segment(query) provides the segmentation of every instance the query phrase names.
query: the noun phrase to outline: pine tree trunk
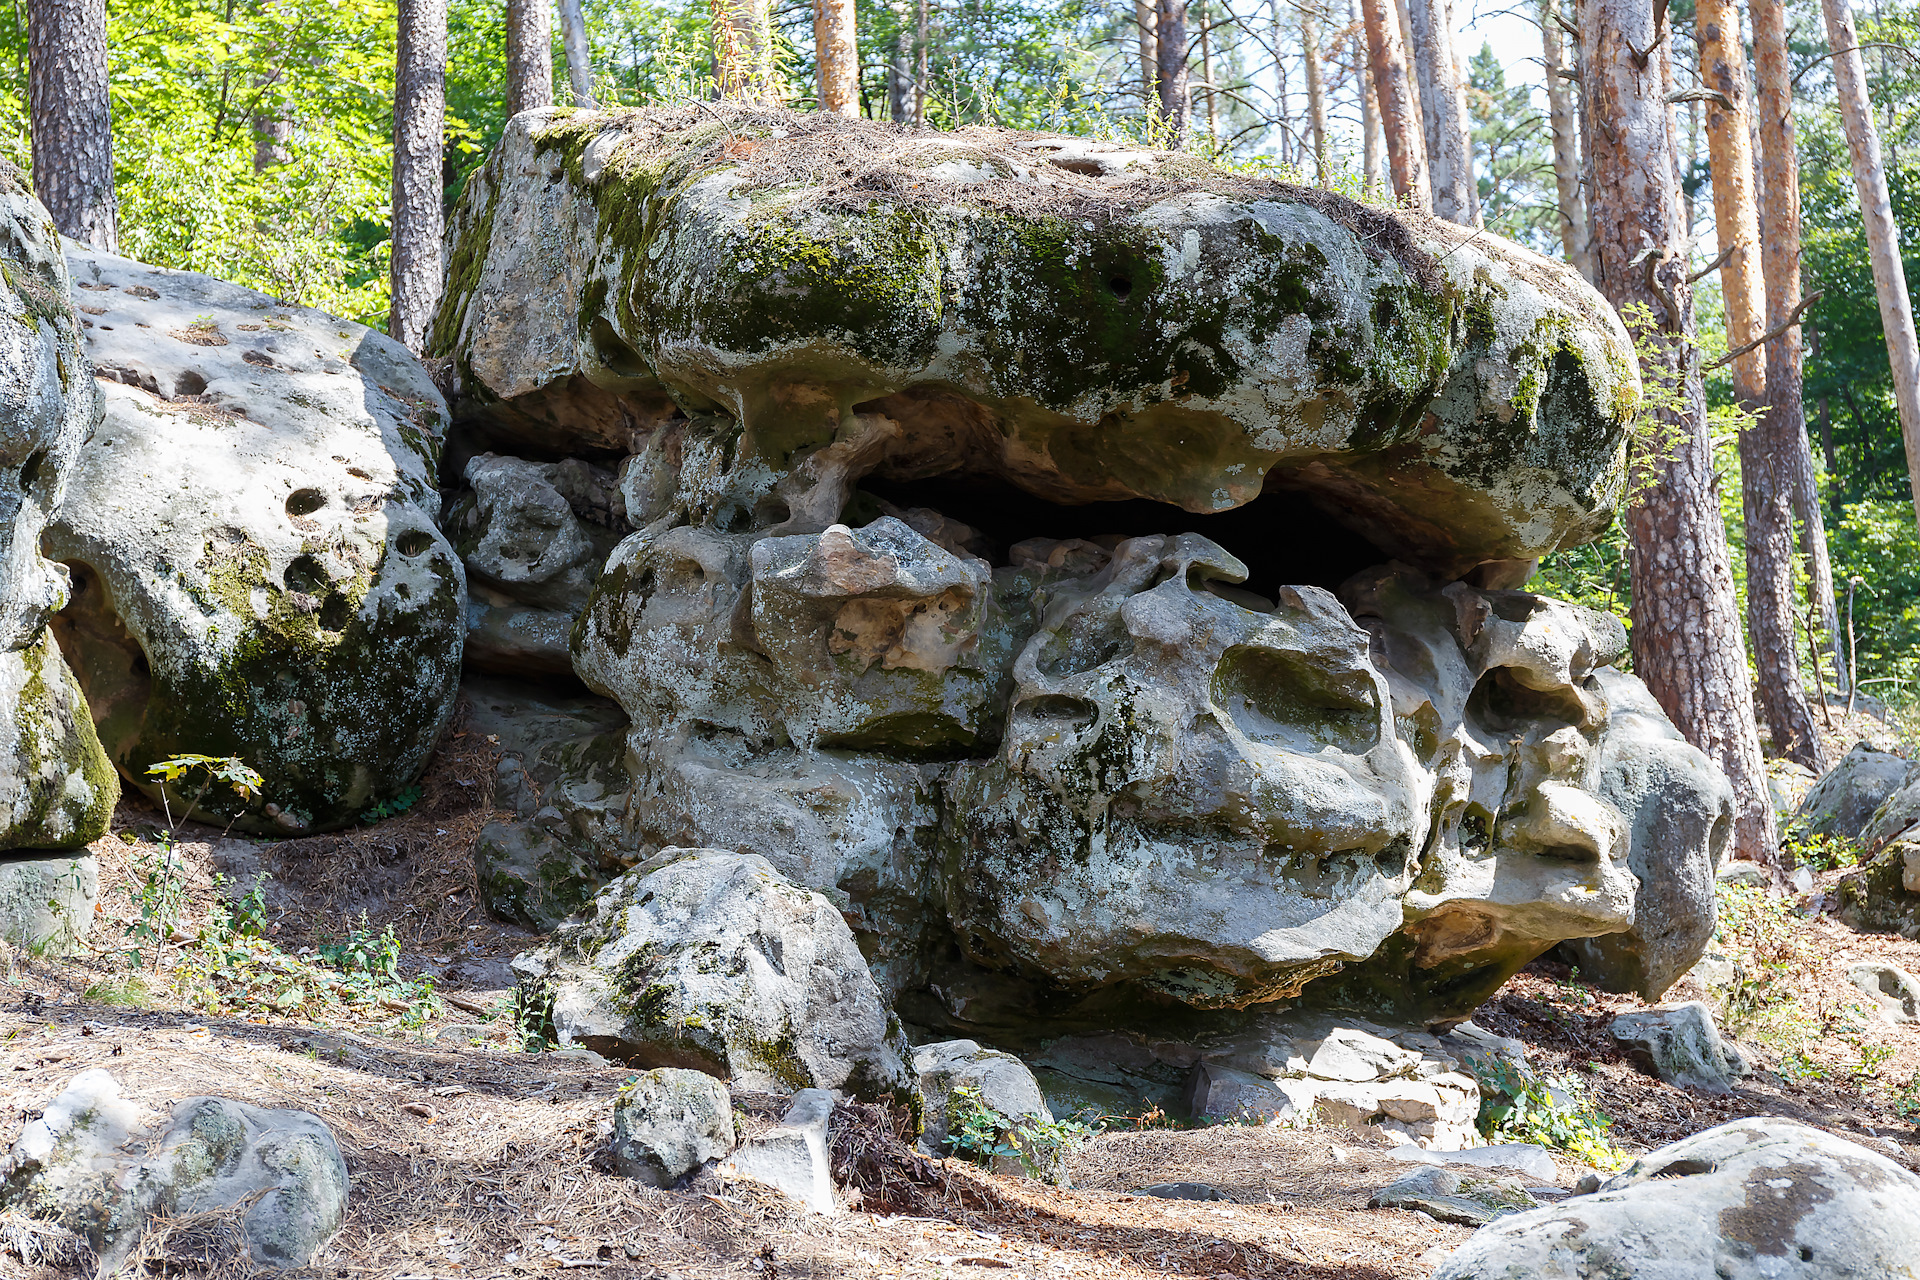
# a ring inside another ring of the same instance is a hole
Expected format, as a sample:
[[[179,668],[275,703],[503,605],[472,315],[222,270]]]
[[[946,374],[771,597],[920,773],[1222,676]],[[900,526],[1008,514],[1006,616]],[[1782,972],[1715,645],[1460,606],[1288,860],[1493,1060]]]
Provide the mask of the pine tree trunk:
[[[710,0],[710,32],[714,48],[715,83],[721,97],[754,104],[771,103],[775,98],[773,82],[773,53],[770,0]]]
[[[28,96],[34,188],[61,233],[105,252],[117,252],[117,201],[114,184],[104,0],[27,0]]]
[[[1920,342],[1916,341],[1915,325],[1876,127],[1866,89],[1857,33],[1847,0],[1822,0],[1836,91],[1847,138],[1891,369],[1916,518],[1920,521]]]
[[[1158,19],[1156,31],[1157,83],[1161,116],[1166,123],[1176,146],[1184,144],[1190,127],[1191,97],[1187,64],[1187,0],[1158,0]]]
[[[509,116],[553,105],[551,40],[549,0],[507,0],[506,57],[508,75],[506,108]]]
[[[1157,113],[1159,101],[1157,86],[1158,74],[1157,32],[1158,26],[1157,0],[1133,0],[1137,31],[1143,111],[1150,117]]]
[[[1371,72],[1395,194],[1423,210],[1432,209],[1432,193],[1426,166],[1419,105],[1410,89],[1398,19],[1391,0],[1361,0]]]
[[[592,53],[583,8],[582,0],[559,0],[558,9],[570,88],[576,107],[590,108],[594,107]]]
[[[1300,32],[1305,69],[1305,77],[1308,99],[1309,135],[1314,157],[1316,181],[1323,185],[1328,181],[1327,112],[1318,16],[1310,7],[1301,11]]]
[[[913,119],[916,126],[923,126],[926,122],[925,102],[928,89],[929,44],[930,39],[929,0],[917,0],[916,11],[915,68],[914,107]]]
[[[395,86],[392,212],[390,334],[417,353],[444,287],[442,176],[447,35],[447,0],[398,0]]]
[[[1593,269],[1589,251],[1586,200],[1581,181],[1581,164],[1578,147],[1579,124],[1569,80],[1562,74],[1571,70],[1565,55],[1565,32],[1560,24],[1560,0],[1541,0],[1539,10],[1561,241],[1566,260],[1591,282]]]
[[[1593,177],[1590,189],[1597,287],[1617,308],[1645,304],[1664,333],[1666,356],[1643,367],[1645,376],[1672,384],[1684,403],[1670,423],[1677,437],[1670,457],[1639,457],[1651,484],[1626,512],[1632,591],[1632,650],[1635,669],[1684,735],[1722,766],[1735,792],[1735,850],[1742,857],[1776,865],[1778,846],[1755,721],[1723,522],[1719,510],[1698,356],[1690,346],[1695,321],[1676,173],[1676,120],[1666,98],[1673,85],[1665,22],[1656,30],[1654,0],[1585,0],[1581,10],[1586,98],[1591,131],[1585,140]]]
[[[910,37],[904,18],[904,5],[896,3],[892,7],[900,24],[896,30],[891,45],[887,72],[888,106],[889,118],[895,123],[908,123],[912,114],[911,102]]]
[[[1373,80],[1366,65],[1367,59],[1361,42],[1357,41],[1350,46],[1362,117],[1363,137],[1363,165],[1367,184],[1377,184],[1384,189],[1389,183],[1382,170],[1379,108]],[[1365,31],[1360,15],[1358,0],[1349,0],[1350,26]]]
[[[1756,0],[1750,5],[1756,86],[1755,130],[1761,155],[1759,197],[1762,216],[1762,266],[1768,298],[1768,328],[1783,325],[1801,300],[1801,208],[1791,81],[1792,65],[1783,0]],[[1835,586],[1825,527],[1825,515],[1807,429],[1803,393],[1803,335],[1796,328],[1773,339],[1766,347],[1767,421],[1770,437],[1781,442],[1783,459],[1790,467],[1788,495],[1800,527],[1800,545],[1808,576],[1807,603],[1826,633],[1821,649],[1828,655],[1836,689],[1847,690],[1850,677],[1837,641],[1839,626]]]
[[[1463,126],[1462,93],[1453,48],[1448,0],[1408,0],[1406,9],[1412,42],[1412,65],[1417,83],[1434,214],[1443,219],[1468,226],[1476,224],[1477,202],[1473,181],[1470,142]]]
[[[849,118],[860,115],[859,61],[857,44],[855,0],[815,0],[814,13],[815,52],[818,77],[819,110]]]
[[[1214,72],[1211,37],[1212,25],[1207,13],[1206,6],[1203,0],[1199,8],[1202,83],[1205,88],[1209,143],[1217,146],[1219,138],[1218,125],[1217,100],[1214,85]]]
[[[1756,349],[1733,360],[1732,379],[1735,400],[1756,419],[1739,437],[1746,550],[1748,628],[1758,680],[1759,704],[1777,751],[1818,772],[1823,769],[1823,754],[1797,661],[1793,515],[1789,493],[1791,441],[1775,439],[1777,424],[1757,416],[1767,400],[1764,351]],[[1725,99],[1706,103],[1706,126],[1729,348],[1745,347],[1765,331],[1767,305],[1749,120],[1750,100],[1739,15],[1732,0],[1697,0],[1695,22],[1702,85]]]

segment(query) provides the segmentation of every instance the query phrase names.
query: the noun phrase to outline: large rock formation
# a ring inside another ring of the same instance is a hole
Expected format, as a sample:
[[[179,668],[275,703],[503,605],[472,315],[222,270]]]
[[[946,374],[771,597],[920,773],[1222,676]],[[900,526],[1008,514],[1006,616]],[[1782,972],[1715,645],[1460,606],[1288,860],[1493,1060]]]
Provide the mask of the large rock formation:
[[[68,299],[68,276],[51,219],[10,168],[0,163],[0,852],[75,849],[104,834],[118,793],[117,779],[101,748],[78,687],[46,625],[49,616],[66,602],[69,585],[64,569],[41,556],[41,534],[68,487],[69,476],[100,414],[100,399],[80,344],[80,327]],[[20,923],[9,913],[6,937],[32,946],[45,940],[13,927]],[[1,862],[0,882],[18,879]]]
[[[911,1018],[989,1040],[1148,1025],[1223,1032],[1286,998],[1431,1022],[1457,1022],[1518,967],[1559,941],[1640,929],[1635,896],[1651,887],[1654,969],[1691,964],[1712,871],[1712,821],[1660,829],[1678,847],[1632,861],[1654,806],[1711,814],[1725,785],[1709,767],[1614,785],[1615,703],[1648,714],[1638,682],[1611,669],[1625,647],[1617,620],[1515,590],[1541,555],[1592,536],[1612,518],[1638,385],[1623,326],[1576,274],[1498,239],[1149,151],[986,129],[939,135],[781,112],[727,109],[518,116],[456,215],[452,280],[431,341],[455,382],[453,448],[473,490],[454,507],[501,528],[503,470],[617,464],[626,537],[609,555],[571,633],[573,671],[628,715],[624,789],[595,783],[597,835],[629,858],[676,846],[742,850],[839,908],[881,986]],[[527,497],[501,570],[468,560],[518,606],[570,613],[572,572],[597,555],[579,502]]]
[[[461,565],[438,528],[437,458],[445,404],[424,370],[397,342],[361,326],[194,273],[163,270],[73,245],[70,258],[91,357],[105,383],[106,419],[75,471],[68,499],[46,532],[48,550],[73,571],[73,600],[54,623],[113,761],[133,784],[157,796],[148,765],[183,753],[241,757],[266,779],[252,804],[218,787],[202,801],[208,815],[246,830],[305,831],[342,823],[404,789],[418,774],[450,715],[459,672],[465,590]]]

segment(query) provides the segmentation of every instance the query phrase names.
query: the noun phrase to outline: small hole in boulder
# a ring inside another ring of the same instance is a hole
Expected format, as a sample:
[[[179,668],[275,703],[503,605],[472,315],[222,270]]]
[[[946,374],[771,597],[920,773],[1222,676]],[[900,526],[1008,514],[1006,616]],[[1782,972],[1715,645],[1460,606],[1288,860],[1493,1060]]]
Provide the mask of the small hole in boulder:
[[[1133,287],[1130,279],[1123,276],[1114,276],[1109,279],[1108,284],[1110,290],[1116,298],[1125,299],[1129,297]]]
[[[22,466],[20,473],[20,485],[23,490],[31,490],[39,480],[46,453],[45,449],[30,454]]]
[[[183,371],[177,377],[175,383],[175,394],[180,396],[205,394],[208,384],[205,377],[193,371]]]
[[[351,620],[352,612],[347,598],[343,593],[336,592],[329,595],[319,611],[318,624],[321,629],[333,632],[344,631]]]
[[[409,530],[399,535],[395,542],[396,549],[405,557],[414,558],[428,551],[434,543],[430,534],[420,530]]]
[[[284,585],[288,590],[313,595],[317,594],[329,584],[330,580],[323,564],[313,555],[301,555],[290,562],[283,576]]]
[[[319,490],[311,488],[302,488],[289,495],[286,504],[287,513],[291,516],[298,517],[307,516],[326,505],[326,496]]]

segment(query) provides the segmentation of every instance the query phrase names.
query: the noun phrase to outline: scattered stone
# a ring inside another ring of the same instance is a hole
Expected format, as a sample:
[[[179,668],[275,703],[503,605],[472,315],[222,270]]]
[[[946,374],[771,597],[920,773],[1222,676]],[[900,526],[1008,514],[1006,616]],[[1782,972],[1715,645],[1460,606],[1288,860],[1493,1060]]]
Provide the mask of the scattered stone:
[[[1387,1040],[1351,1029],[1338,1029],[1329,1033],[1308,1063],[1307,1074],[1321,1080],[1348,1082],[1379,1081],[1416,1075],[1422,1059],[1420,1054],[1403,1048]]]
[[[1318,1107],[1320,1116],[1331,1123],[1354,1129],[1372,1129],[1428,1149],[1459,1150],[1476,1141],[1480,1091],[1474,1078],[1451,1072],[1420,1080],[1402,1079],[1376,1083],[1313,1083],[1311,1105]]]
[[[0,512],[0,852],[76,850],[105,834],[119,791],[119,781],[100,744],[83,694],[47,627],[48,618],[69,598],[68,571],[41,553],[42,534],[100,416],[100,397],[82,353],[81,326],[69,302],[69,277],[52,220],[11,167],[0,167],[0,331]],[[16,935],[18,909],[0,907],[11,942],[35,936],[35,925]]]
[[[161,786],[145,773],[151,763],[187,752],[240,757],[265,779],[251,801],[218,784],[200,800],[199,815],[216,826],[281,835],[338,827],[400,796],[419,776],[453,712],[465,629],[465,572],[439,528],[438,458],[447,410],[429,374],[401,343],[366,327],[197,273],[161,269],[68,242],[71,271],[102,311],[85,335],[105,398],[106,416],[75,468],[65,501],[45,532],[47,552],[72,568],[73,596],[53,627],[85,690],[108,757],[157,804]]]
[[[1209,1182],[1180,1182],[1158,1183],[1138,1188],[1133,1194],[1163,1199],[1210,1202],[1233,1202],[1234,1196]]]
[[[1622,1014],[1614,1019],[1609,1031],[1616,1043],[1641,1069],[1670,1084],[1707,1093],[1724,1095],[1731,1092],[1733,1081],[1750,1073],[1751,1068],[1737,1049],[1722,1040],[1709,1007],[1698,1001],[1673,1007]]]
[[[1884,963],[1863,963],[1854,965],[1848,972],[1848,981],[1872,1001],[1887,1020],[1895,1022],[1920,1022],[1920,981],[1904,969]]]
[[[99,890],[97,865],[93,856],[45,854],[37,856],[0,855],[0,940],[34,954],[65,956],[77,953],[91,929]]]
[[[1717,870],[1715,878],[1717,883],[1760,889],[1769,889],[1773,882],[1768,870],[1755,862],[1737,860],[1728,863]]]
[[[1204,1060],[1195,1064],[1190,1073],[1182,1099],[1185,1113],[1194,1119],[1233,1118],[1241,1120],[1287,1118],[1298,1114],[1292,1098],[1272,1079],[1217,1063]]]
[[[981,1103],[1016,1125],[1031,1119],[1050,1124],[1054,1118],[1030,1069],[1015,1055],[983,1048],[972,1040],[954,1040],[923,1045],[913,1050],[912,1061],[925,1102],[925,1125],[919,1146],[929,1155],[941,1154],[949,1132],[948,1104],[954,1089],[967,1084],[978,1092]],[[995,1171],[1024,1173],[1024,1167]]]
[[[1540,1207],[1522,1184],[1510,1178],[1464,1176],[1448,1168],[1429,1166],[1409,1172],[1375,1193],[1369,1200],[1369,1208],[1402,1208],[1422,1212],[1439,1221],[1478,1227],[1508,1215]]]
[[[1910,839],[1905,836],[1886,843],[1866,865],[1848,873],[1838,882],[1839,917],[1857,930],[1898,933],[1909,938],[1920,938],[1920,838]],[[1919,838],[1920,832],[1909,833]]]
[[[481,1024],[454,1023],[440,1028],[434,1035],[435,1043],[445,1043],[457,1046],[462,1046],[486,1041],[491,1035],[491,1028]]]
[[[1529,1143],[1510,1143],[1451,1150],[1425,1149],[1410,1145],[1393,1148],[1387,1153],[1390,1158],[1408,1162],[1469,1168],[1510,1170],[1542,1182],[1551,1182],[1559,1177],[1558,1166],[1544,1147]]]
[[[1779,825],[1784,828],[1799,809],[1807,794],[1820,778],[1810,769],[1794,761],[1783,759],[1775,759],[1767,761],[1767,777],[1769,797]]]
[[[827,1144],[829,1126],[835,1102],[832,1092],[822,1089],[806,1089],[796,1093],[780,1125],[743,1144],[718,1168],[722,1178],[741,1178],[769,1185],[818,1214],[834,1214],[837,1210]]]
[[[668,849],[612,882],[596,897],[587,918],[562,925],[545,944],[516,958],[513,968],[535,999],[549,1002],[556,1038],[564,1045],[582,1046],[636,1067],[692,1067],[729,1080],[738,1087],[765,1092],[821,1087],[919,1109],[919,1091],[903,1029],[874,983],[852,935],[830,901],[785,880],[761,857],[714,850]]]
[[[1831,835],[1854,841],[1863,834],[1884,802],[1917,774],[1913,763],[1890,753],[1879,751],[1864,741],[1853,746],[1807,794],[1794,815],[1793,822],[1809,835]]]
[[[609,1159],[616,1172],[656,1187],[669,1187],[708,1162],[720,1159],[733,1149],[736,1139],[730,1095],[724,1083],[702,1072],[668,1068],[645,1072],[623,1087],[614,1109]]]
[[[23,1130],[13,1149],[10,1174],[0,1193],[0,1205],[53,1221],[89,1239],[107,1275],[119,1269],[153,1219],[235,1208],[252,1262],[275,1270],[307,1267],[340,1229],[348,1196],[348,1174],[336,1142],[324,1123],[308,1112],[264,1109],[217,1097],[190,1097],[177,1104],[166,1122],[149,1128],[138,1105],[122,1095],[117,1081],[104,1070],[84,1071]]]
[[[1433,1280],[1576,1280],[1603,1275],[1713,1277],[1717,1280],[1843,1280],[1908,1275],[1920,1253],[1920,1178],[1878,1153],[1790,1121],[1753,1117],[1715,1127],[1642,1157],[1621,1173],[1561,1204],[1502,1219],[1478,1231],[1439,1267]]]

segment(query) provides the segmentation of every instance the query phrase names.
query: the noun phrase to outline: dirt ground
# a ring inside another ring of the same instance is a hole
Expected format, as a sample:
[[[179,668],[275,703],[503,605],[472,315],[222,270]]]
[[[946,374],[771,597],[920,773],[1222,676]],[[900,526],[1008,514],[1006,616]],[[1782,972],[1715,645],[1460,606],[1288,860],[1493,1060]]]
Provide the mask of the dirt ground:
[[[134,890],[161,851],[147,837],[162,817],[131,801],[98,849],[103,885],[93,953],[66,962],[12,954],[0,966],[0,1142],[8,1143],[80,1070],[104,1066],[144,1105],[158,1109],[199,1092],[317,1113],[337,1135],[353,1179],[347,1225],[310,1274],[383,1280],[595,1271],[630,1277],[1157,1276],[1414,1280],[1470,1233],[1405,1210],[1368,1210],[1367,1196],[1406,1169],[1376,1136],[1327,1127],[1119,1130],[1092,1139],[1070,1157],[1071,1191],[991,1174],[957,1161],[902,1163],[919,1171],[905,1191],[857,1193],[843,1215],[812,1217],[745,1183],[656,1192],[610,1174],[598,1163],[616,1092],[632,1072],[578,1052],[523,1052],[505,962],[531,939],[477,910],[467,845],[491,813],[492,757],[483,741],[453,737],[408,813],[362,829],[263,847],[188,828],[177,846],[189,891],[175,946],[207,919],[219,873],[238,883],[253,863],[272,873],[267,941],[288,954],[336,942],[349,921],[399,938],[401,978],[436,977],[442,1003],[345,993],[280,1012],[235,978],[220,997],[190,1002],[163,988],[129,995],[123,935],[139,918]],[[1920,972],[1920,942],[1855,933],[1828,917],[1798,915],[1779,980],[1799,992],[1794,1026],[1764,1025],[1745,1045],[1762,1069],[1724,1099],[1678,1090],[1643,1075],[1610,1043],[1608,1021],[1641,1002],[1592,990],[1549,961],[1532,965],[1475,1016],[1484,1028],[1525,1041],[1537,1066],[1582,1080],[1628,1151],[1647,1150],[1739,1115],[1785,1115],[1871,1146],[1920,1171],[1920,1027],[1874,1016],[1845,978],[1850,964],[1869,958]],[[1208,1181],[1231,1197],[1225,1202],[1170,1201],[1130,1194],[1149,1183]],[[0,1275],[43,1277],[74,1272],[0,1251]],[[1667,1003],[1707,994],[1684,983]],[[185,1274],[194,1268],[161,1258],[156,1269]],[[1567,1162],[1559,1184],[1570,1187],[1580,1170]]]

